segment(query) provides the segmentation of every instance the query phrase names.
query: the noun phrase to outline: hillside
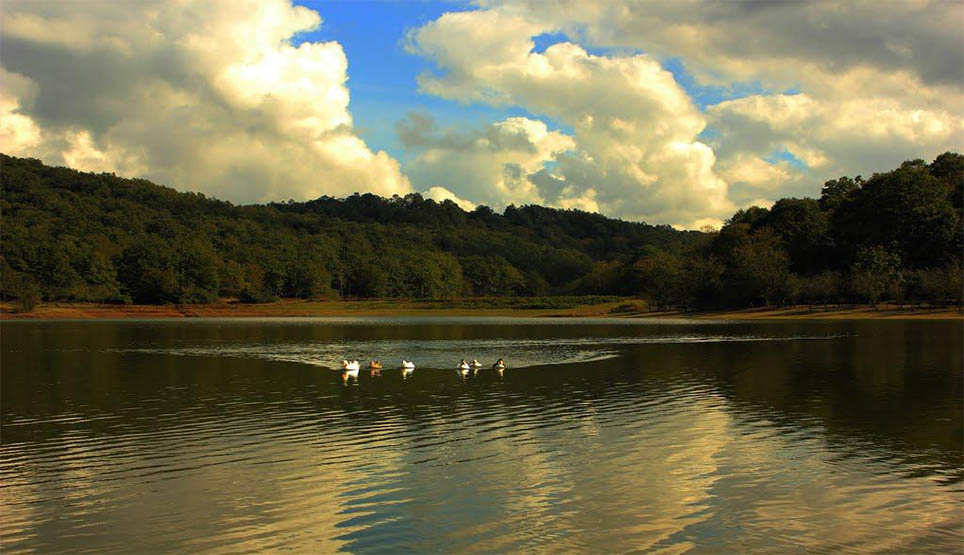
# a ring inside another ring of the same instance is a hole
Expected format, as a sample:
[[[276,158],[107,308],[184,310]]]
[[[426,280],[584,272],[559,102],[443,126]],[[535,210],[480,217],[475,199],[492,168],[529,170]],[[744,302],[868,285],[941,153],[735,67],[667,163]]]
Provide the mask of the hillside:
[[[210,302],[223,297],[254,303],[278,298],[383,297],[434,299],[479,296],[533,296],[587,294],[644,296],[653,306],[714,308],[793,303],[892,302],[960,303],[964,156],[947,152],[928,164],[918,159],[867,179],[845,177],[825,183],[820,199],[781,199],[768,209],[756,207],[738,211],[718,232],[679,231],[667,226],[623,221],[589,213],[532,206],[508,207],[501,215],[484,206],[467,213],[450,201],[439,203],[414,194],[386,199],[369,194],[263,205],[237,206],[196,193],[183,193],[145,181],[47,166],[38,161],[1,155],[0,296],[30,305],[42,300],[153,304]]]
[[[643,245],[676,250],[694,243],[699,233],[616,220],[590,213],[549,209],[536,206],[511,207],[500,215],[483,206],[468,214],[450,201],[438,203],[415,194],[387,199],[368,194],[339,199],[325,197],[302,203],[238,206],[193,193],[183,193],[145,181],[47,166],[38,161],[0,155],[2,187],[4,295],[17,297],[16,282],[34,282],[45,299],[151,303],[206,302],[222,296],[257,301],[279,297],[350,296],[437,298],[464,295],[538,295],[580,292],[581,280],[600,262],[629,263]]]

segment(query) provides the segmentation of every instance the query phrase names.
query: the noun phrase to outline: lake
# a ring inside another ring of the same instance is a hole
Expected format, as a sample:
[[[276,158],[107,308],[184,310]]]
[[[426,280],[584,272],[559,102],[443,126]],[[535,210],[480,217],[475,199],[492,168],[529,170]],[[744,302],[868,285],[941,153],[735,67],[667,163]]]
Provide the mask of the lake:
[[[960,321],[803,321],[737,322],[678,320],[435,318],[317,318],[313,319],[3,322],[0,397],[0,544],[4,552],[226,552],[289,549],[298,552],[591,552],[850,551],[959,552],[964,541],[964,324]],[[382,360],[383,371],[344,377],[337,364],[343,359]],[[482,360],[486,367],[463,375],[454,369],[461,358]],[[418,365],[408,377],[397,368],[403,357]],[[503,356],[509,368],[500,373],[488,365]]]

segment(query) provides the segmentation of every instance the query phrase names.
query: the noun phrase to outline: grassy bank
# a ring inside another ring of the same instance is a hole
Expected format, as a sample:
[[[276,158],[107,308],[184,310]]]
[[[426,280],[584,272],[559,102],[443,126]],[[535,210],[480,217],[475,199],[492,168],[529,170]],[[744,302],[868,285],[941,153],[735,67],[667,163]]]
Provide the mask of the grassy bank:
[[[42,303],[29,312],[18,312],[14,303],[0,303],[0,319],[174,318],[195,317],[300,317],[323,316],[471,316],[560,317],[568,316],[591,317],[607,316],[626,301],[617,297],[589,296],[585,297],[542,297],[528,298],[506,297],[454,299],[448,300],[409,300],[387,299],[345,300],[317,300],[285,299],[270,303],[246,304],[224,302],[204,305],[120,305],[85,303]]]
[[[0,303],[0,319],[101,319],[124,318],[179,318],[357,316],[489,316],[512,317],[592,317],[734,319],[742,320],[775,319],[963,319],[964,315],[956,308],[918,308],[883,305],[876,310],[869,307],[811,308],[806,306],[705,312],[649,311],[644,301],[617,297],[597,296],[578,297],[496,298],[473,298],[442,300],[409,300],[387,299],[363,300],[311,300],[289,299],[259,304],[220,303],[201,305],[117,305],[82,303],[42,303],[28,313],[18,312],[14,303]]]

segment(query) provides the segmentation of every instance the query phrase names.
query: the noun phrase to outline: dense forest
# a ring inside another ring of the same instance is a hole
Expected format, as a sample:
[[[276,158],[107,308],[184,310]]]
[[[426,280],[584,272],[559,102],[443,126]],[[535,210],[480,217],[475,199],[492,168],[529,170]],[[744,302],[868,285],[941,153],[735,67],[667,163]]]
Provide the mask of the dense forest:
[[[595,294],[642,296],[654,307],[712,308],[791,304],[867,303],[960,304],[962,293],[964,155],[946,152],[929,164],[918,159],[867,179],[843,177],[826,183],[819,199],[784,198],[768,209],[756,207],[738,211],[717,231],[679,231],[667,226],[623,221],[589,213],[532,206],[509,207],[500,215],[484,205],[469,213],[449,201],[438,203],[415,194],[387,199],[369,194],[263,205],[239,206],[193,193],[182,193],[146,181],[46,166],[39,161],[0,155],[0,294],[29,308],[41,300],[86,301],[106,303],[207,303],[222,299],[259,303],[283,297],[384,297],[429,298]]]

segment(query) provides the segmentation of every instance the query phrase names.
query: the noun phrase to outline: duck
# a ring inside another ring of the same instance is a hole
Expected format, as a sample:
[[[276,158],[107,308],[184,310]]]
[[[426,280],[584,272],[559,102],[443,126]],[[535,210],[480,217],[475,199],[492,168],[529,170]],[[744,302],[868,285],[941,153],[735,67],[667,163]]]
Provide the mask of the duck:
[[[504,360],[501,357],[497,362],[493,364],[492,368],[495,369],[500,370],[504,370],[506,367]]]
[[[414,370],[415,366],[414,362],[408,361],[407,361],[403,359],[401,364],[401,368],[403,369],[407,369]]]
[[[462,371],[466,371],[470,369],[470,366],[463,358],[458,366],[458,369]]]
[[[355,360],[351,361],[343,360],[341,363],[342,368],[347,371],[358,371],[360,367],[359,361]]]
[[[369,369],[376,370],[382,369],[382,365],[379,361],[375,360],[377,361],[370,361],[369,365]]]
[[[475,359],[474,359],[468,364],[473,368],[481,368],[482,366],[482,364]]]

